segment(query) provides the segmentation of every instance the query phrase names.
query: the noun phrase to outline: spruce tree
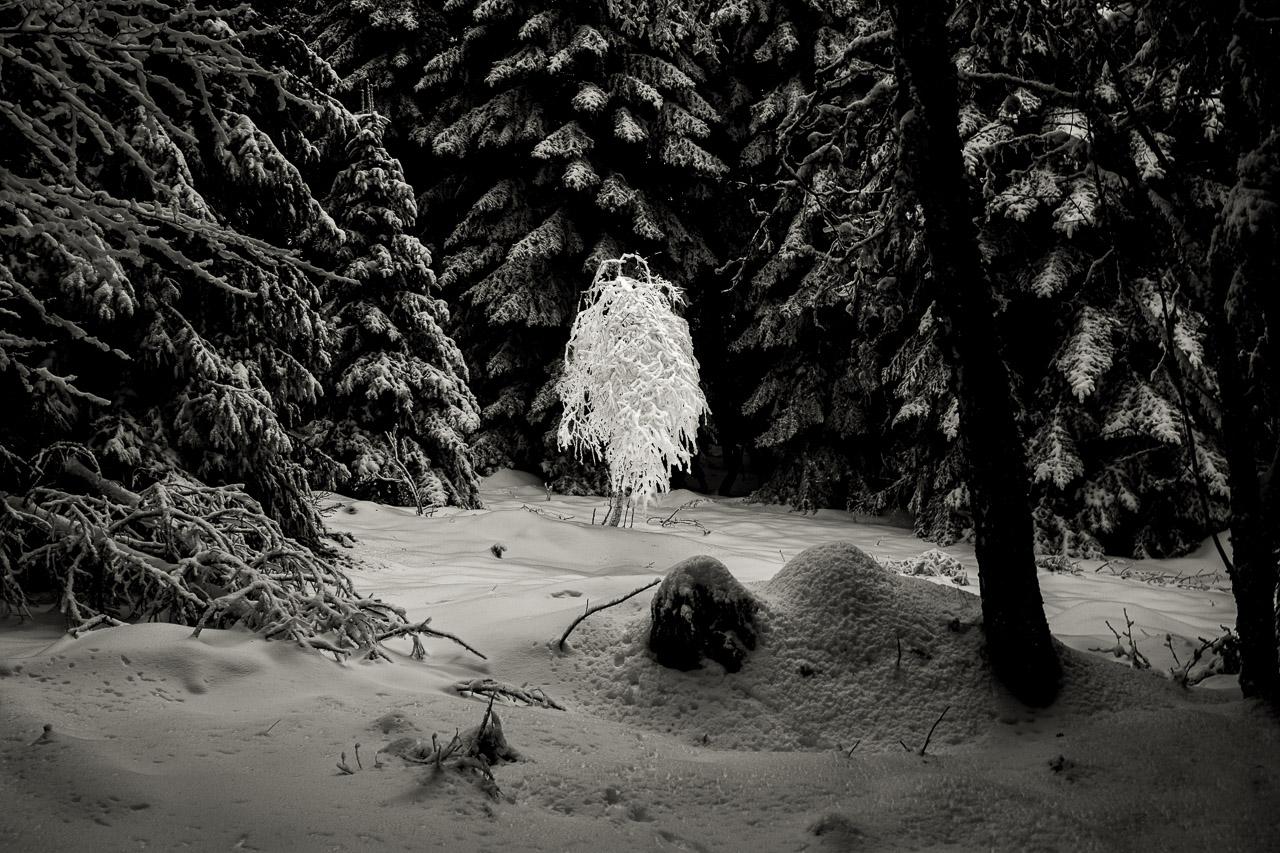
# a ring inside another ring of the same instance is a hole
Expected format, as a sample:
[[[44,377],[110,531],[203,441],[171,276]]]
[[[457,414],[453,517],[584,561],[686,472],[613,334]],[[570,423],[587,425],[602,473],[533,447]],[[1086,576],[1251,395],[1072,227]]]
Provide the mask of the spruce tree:
[[[984,198],[980,237],[1007,340],[1019,414],[1035,479],[1037,551],[1073,555],[1178,553],[1193,547],[1225,517],[1225,464],[1199,410],[1214,381],[1205,356],[1205,320],[1179,289],[1166,257],[1140,236],[1152,222],[1137,209],[1127,172],[1151,168],[1151,154],[1122,132],[1104,59],[1093,39],[1090,7],[990,3],[966,7],[952,24],[963,93],[960,120],[966,170]],[[758,357],[758,384],[748,402],[778,463],[761,496],[802,505],[841,503],[872,513],[904,508],[925,537],[949,542],[973,529],[958,442],[954,377],[939,345],[940,324],[919,279],[924,269],[914,213],[894,181],[897,113],[881,47],[885,31],[867,2],[842,30],[833,22],[838,61],[811,62],[787,84],[753,101],[741,173],[762,216],[737,273],[747,321],[737,347]],[[802,18],[784,4],[770,4],[768,15],[755,6],[757,42]],[[1085,116],[1076,93],[1099,80],[1098,114]],[[1109,251],[1115,234],[1132,234],[1124,251]],[[799,44],[826,45],[820,28]],[[751,160],[763,162],[766,172],[752,176]]]
[[[434,294],[436,283],[428,251],[411,233],[417,221],[417,205],[398,163],[381,144],[386,118],[367,113],[347,147],[348,165],[337,175],[327,202],[345,236],[335,252],[338,270],[346,279],[328,284],[326,310],[335,324],[335,351],[326,382],[329,391],[321,417],[309,425],[310,445],[331,460],[329,486],[361,498],[418,506],[451,504],[471,508],[481,505],[465,439],[478,425],[477,405],[467,386],[467,371],[456,345],[443,330],[448,321],[447,307]]]
[[[475,443],[478,468],[510,464],[542,469],[563,489],[574,489],[575,468],[555,447],[556,400],[554,388],[578,293],[601,261],[630,251],[647,257],[657,273],[696,284],[714,261],[697,220],[689,214],[706,195],[706,184],[727,168],[703,146],[719,116],[698,91],[703,74],[698,57],[710,54],[693,11],[678,3],[471,2],[450,4],[459,26],[457,41],[429,62],[419,89],[442,105],[430,130],[434,154],[441,159],[440,180],[423,194],[429,239],[440,246],[441,282],[457,309],[455,329],[482,405],[482,429]]]
[[[1280,79],[1272,59],[1278,36],[1274,4],[1253,0],[1210,7],[1178,0],[1154,0],[1130,8],[1108,9],[1092,30],[1092,48],[1105,63],[1107,74],[1099,85],[1106,121],[1128,145],[1127,157],[1115,159],[1115,172],[1136,189],[1128,199],[1130,214],[1144,223],[1141,245],[1168,272],[1166,337],[1170,351],[1185,349],[1177,319],[1196,312],[1207,318],[1208,335],[1196,355],[1204,355],[1204,373],[1171,371],[1189,402],[1181,408],[1184,417],[1221,436],[1229,481],[1231,554],[1219,549],[1231,578],[1241,647],[1240,687],[1245,695],[1280,702],[1280,620],[1277,615],[1280,548],[1275,524],[1280,508],[1276,482],[1280,467],[1280,383],[1277,379],[1280,303],[1274,283],[1277,269],[1274,246],[1280,223],[1276,214],[1280,190],[1280,127],[1275,119],[1280,101]]]
[[[730,339],[734,374],[741,378],[720,393],[742,389],[734,399],[719,403],[721,431],[743,430],[756,458],[769,456],[773,462],[756,496],[807,509],[850,504],[874,488],[878,458],[877,363],[883,361],[876,336],[861,333],[852,298],[858,270],[832,252],[832,197],[861,181],[884,179],[843,167],[837,151],[815,153],[806,140],[831,129],[814,107],[834,111],[844,95],[818,91],[837,65],[850,98],[865,95],[883,74],[863,58],[846,55],[852,38],[873,28],[874,9],[827,9],[822,3],[785,2],[720,4],[712,19],[727,50],[723,71],[728,134],[737,154],[732,175],[723,191],[726,207],[759,214],[737,218],[724,274],[734,297],[736,335]]]
[[[334,84],[330,70],[296,38],[263,27],[253,12],[138,0],[53,4],[25,0],[0,8],[0,121],[7,123],[0,161],[0,386],[15,416],[0,420],[0,610],[26,613],[32,603],[53,600],[74,630],[146,618],[213,628],[234,623],[341,655],[361,649],[373,654],[389,635],[431,633],[393,606],[361,598],[331,558],[313,550],[322,532],[299,457],[295,430],[322,390],[317,377],[327,367],[329,330],[320,309],[319,286],[335,276],[300,255],[299,247],[334,245],[343,235],[311,192],[304,174],[323,170],[329,138],[346,138],[354,129],[354,118],[325,92]]]
[[[324,242],[337,232],[294,165],[317,153],[316,143],[347,119],[315,86],[328,83],[318,62],[307,68],[305,50],[281,37],[252,38],[232,13],[171,10],[122,0],[93,15],[75,5],[58,12],[23,3],[5,14],[29,17],[26,31],[5,31],[4,101],[14,144],[5,147],[3,208],[9,340],[3,364],[13,393],[33,420],[8,427],[4,442],[16,459],[31,461],[60,442],[76,442],[129,487],[165,471],[182,470],[220,482],[244,482],[289,533],[313,541],[319,534],[289,433],[297,412],[320,392],[314,371],[325,362],[326,326],[315,307],[319,271],[288,248],[306,238]],[[281,70],[262,65],[250,49],[287,61],[300,48],[303,62]],[[35,469],[18,462],[8,473],[29,485],[41,480]],[[188,51],[188,46],[208,40],[208,48]]]
[[[985,204],[982,238],[984,257],[1000,285],[1006,329],[1037,328],[1040,335],[1008,336],[1017,345],[1005,354],[1020,372],[1034,477],[1039,550],[1059,553],[1161,555],[1188,551],[1225,522],[1226,467],[1193,388],[1211,388],[1215,380],[1205,356],[1205,319],[1179,283],[1185,277],[1161,246],[1146,238],[1153,224],[1139,181],[1161,170],[1153,151],[1122,115],[1113,70],[1096,37],[1097,11],[1069,4],[1035,9],[1016,3],[990,3],[958,23],[989,36],[962,47],[956,60],[966,73],[961,118],[966,168],[982,188]],[[1092,100],[1076,94],[1093,88]]]
[[[410,168],[418,165],[407,159],[411,151],[420,155],[422,148],[406,137],[411,130],[423,127],[433,106],[414,91],[425,63],[447,46],[450,34],[438,0],[295,0],[291,2],[268,0],[278,19],[308,40],[313,50],[328,62],[339,79],[334,93],[352,108],[374,110],[390,119],[383,141]],[[418,169],[410,175],[415,182],[429,172]]]
[[[936,342],[936,325],[915,281],[924,256],[897,189],[897,106],[888,48],[892,29],[880,4],[871,2],[830,6],[799,1],[753,4],[726,3],[716,14],[724,42],[733,46],[730,73],[731,132],[740,152],[731,183],[741,187],[737,205],[758,213],[741,233],[726,269],[736,296],[740,328],[733,347],[750,384],[743,411],[755,432],[755,447],[771,452],[773,464],[756,496],[806,509],[835,505],[873,514],[904,510],[913,515],[921,535],[948,542],[969,526],[962,512],[964,489],[957,476],[955,404],[950,374]]]

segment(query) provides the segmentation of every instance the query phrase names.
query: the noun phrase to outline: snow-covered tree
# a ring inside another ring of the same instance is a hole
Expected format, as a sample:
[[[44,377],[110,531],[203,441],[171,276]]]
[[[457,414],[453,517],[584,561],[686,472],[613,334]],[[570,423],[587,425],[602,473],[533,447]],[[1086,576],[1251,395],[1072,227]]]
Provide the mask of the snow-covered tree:
[[[951,24],[962,88],[960,124],[969,179],[984,201],[980,237],[1010,348],[1006,349],[1033,471],[1038,549],[1044,552],[1165,554],[1193,548],[1223,517],[1226,475],[1207,422],[1182,416],[1176,371],[1194,408],[1213,394],[1214,379],[1205,359],[1204,317],[1181,293],[1169,256],[1140,235],[1153,224],[1128,176],[1154,160],[1123,131],[1124,120],[1101,94],[1087,116],[1073,93],[1111,77],[1093,31],[1094,7],[1068,3],[1033,7],[1011,2],[966,6]],[[736,344],[755,383],[745,412],[777,463],[760,496],[804,506],[845,503],[865,512],[909,511],[921,535],[946,541],[965,534],[972,524],[958,443],[954,375],[939,345],[940,325],[922,282],[927,271],[912,203],[896,183],[899,104],[884,47],[887,30],[871,2],[855,4],[859,14],[828,22],[829,37],[799,38],[799,45],[814,45],[815,59],[799,62],[799,47],[779,67],[793,69],[789,83],[752,102],[739,173],[761,217],[733,272],[745,322]],[[726,4],[758,44],[791,44],[772,32],[807,26],[822,34],[818,5]],[[1124,251],[1113,250],[1116,234],[1130,234]]]
[[[450,34],[438,0],[266,0],[286,26],[306,38],[315,52],[331,65],[339,79],[334,93],[352,108],[375,110],[390,119],[385,142],[397,155],[403,158],[409,149],[406,133],[426,123],[422,107],[432,108],[414,91],[425,63],[447,46]]]
[[[424,95],[442,104],[429,125],[414,132],[430,139],[441,164],[438,183],[422,194],[429,241],[440,246],[441,282],[455,309],[455,332],[466,356],[482,411],[482,429],[474,444],[479,469],[505,464],[539,467],[562,488],[573,488],[572,475],[555,446],[555,380],[583,277],[627,247],[656,256],[654,269],[693,284],[715,262],[704,234],[690,215],[726,166],[705,147],[719,116],[699,91],[704,74],[698,61],[711,52],[694,7],[679,2],[631,3],[476,0],[449,4],[459,36],[427,65],[420,89]]]
[[[323,166],[329,138],[346,138],[354,129],[354,118],[326,93],[333,75],[298,39],[266,28],[251,11],[148,0],[60,3],[20,0],[0,8],[0,370],[0,387],[12,416],[0,419],[0,609],[24,612],[32,599],[53,599],[74,628],[148,617],[216,627],[234,622],[340,653],[376,648],[381,637],[414,630],[396,607],[360,599],[334,562],[308,549],[322,535],[295,442],[303,411],[314,405],[328,357],[329,327],[320,311],[319,285],[333,276],[302,256],[297,247],[334,245],[343,235],[311,192],[303,174]]]
[[[687,469],[696,449],[697,428],[708,412],[687,322],[674,311],[684,303],[681,291],[665,279],[651,275],[647,262],[632,253],[602,262],[573,323],[556,392],[565,409],[557,434],[560,447],[602,457],[609,470],[612,510],[607,523],[618,525],[627,496],[642,498],[668,489],[671,467]]]
[[[313,448],[336,462],[328,486],[362,498],[402,504],[478,506],[477,481],[469,459],[466,436],[478,426],[477,404],[467,386],[467,371],[459,350],[443,329],[449,319],[446,305],[434,295],[436,283],[426,248],[411,234],[418,212],[412,189],[405,183],[399,162],[389,155],[381,142],[386,119],[367,113],[347,147],[348,166],[338,174],[327,202],[345,236],[335,253],[343,279],[327,284],[326,310],[336,326],[335,352],[326,383],[329,389],[322,416],[308,427]]]
[[[1158,224],[1140,182],[1160,169],[1157,156],[1135,132],[1123,107],[1109,45],[1098,36],[1106,15],[1095,8],[1068,4],[1031,8],[1019,3],[992,3],[965,23],[993,36],[961,47],[956,60],[967,76],[961,113],[965,164],[984,197],[983,254],[1003,294],[1005,325],[1010,329],[1037,328],[1042,334],[1015,336],[1006,356],[1021,374],[1040,549],[1050,552],[1164,554],[1186,551],[1223,523],[1227,493],[1225,467],[1195,388],[1211,392],[1217,381],[1205,355],[1205,319],[1187,297],[1181,260],[1147,237]],[[1137,75],[1153,96],[1173,79],[1140,57],[1122,73]],[[1161,146],[1170,145],[1181,128],[1163,123]],[[1093,88],[1090,99],[1072,94]]]
[[[856,504],[881,487],[883,412],[880,369],[894,351],[883,342],[898,333],[892,318],[902,315],[906,288],[878,285],[881,269],[833,250],[837,225],[850,234],[876,211],[893,179],[893,158],[846,158],[842,145],[830,145],[832,131],[846,117],[852,123],[849,144],[864,151],[893,145],[892,124],[878,121],[892,105],[891,77],[886,68],[887,27],[876,4],[799,0],[719,3],[712,16],[720,39],[728,48],[723,64],[727,129],[737,154],[723,204],[757,215],[736,217],[725,271],[738,315],[731,341],[733,381],[712,384],[712,392],[738,398],[720,405],[720,431],[741,432],[756,456],[773,459],[757,497],[806,509]],[[866,98],[861,114],[848,110],[847,103]]]

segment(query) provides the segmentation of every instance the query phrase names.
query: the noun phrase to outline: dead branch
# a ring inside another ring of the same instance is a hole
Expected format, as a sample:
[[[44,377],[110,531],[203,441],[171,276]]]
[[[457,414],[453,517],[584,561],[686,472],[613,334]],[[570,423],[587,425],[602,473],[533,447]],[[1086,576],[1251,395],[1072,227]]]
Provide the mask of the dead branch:
[[[1198,638],[1200,645],[1192,651],[1192,655],[1185,663],[1180,660],[1174,648],[1171,634],[1166,634],[1165,644],[1173,658],[1175,665],[1169,669],[1171,680],[1185,688],[1193,687],[1212,675],[1219,674],[1229,674],[1239,669],[1231,663],[1231,659],[1238,654],[1238,635],[1231,629],[1223,626],[1224,634],[1212,639]],[[1193,672],[1207,652],[1213,657],[1202,669]]]
[[[462,696],[480,695],[492,698],[501,697],[505,701],[539,707],[558,709],[564,711],[565,707],[550,697],[540,688],[519,687],[489,678],[479,678],[456,682],[452,688]]]
[[[707,503],[707,499],[697,499],[687,502],[676,508],[666,517],[654,516],[647,518],[646,524],[656,524],[664,528],[683,524],[696,527],[702,531],[704,536],[709,535],[712,531],[696,520],[677,519],[676,515],[683,510]]]
[[[401,458],[396,430],[387,431],[386,436],[392,460],[400,474],[402,482],[407,486],[415,502],[417,515],[425,515],[425,506],[417,483]]]
[[[589,616],[599,611],[619,604],[646,590],[655,586],[661,582],[660,577],[620,597],[604,604],[588,608],[570,624],[558,641],[558,648],[563,652],[565,648],[565,643],[572,632],[578,625]]]
[[[453,634],[429,627],[431,617],[417,623],[400,625],[382,633],[377,638],[377,643],[396,637],[408,635],[412,638],[414,646],[412,656],[416,661],[425,658],[425,650],[421,644],[420,636],[423,635],[442,638],[450,640],[482,659],[487,660],[485,655]]]
[[[524,504],[521,508],[536,515],[551,517],[564,521],[573,519],[575,516],[562,514],[543,508],[534,508]]]

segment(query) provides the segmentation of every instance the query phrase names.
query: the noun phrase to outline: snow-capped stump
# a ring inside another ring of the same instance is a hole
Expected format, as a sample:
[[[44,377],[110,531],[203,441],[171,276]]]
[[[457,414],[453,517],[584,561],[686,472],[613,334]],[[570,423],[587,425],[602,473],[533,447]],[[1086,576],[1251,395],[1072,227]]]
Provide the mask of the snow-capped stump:
[[[659,587],[652,602],[649,647],[663,666],[683,670],[700,667],[703,658],[715,661],[731,673],[740,670],[747,653],[756,647],[755,618],[759,604],[718,559],[699,554],[674,565]]]

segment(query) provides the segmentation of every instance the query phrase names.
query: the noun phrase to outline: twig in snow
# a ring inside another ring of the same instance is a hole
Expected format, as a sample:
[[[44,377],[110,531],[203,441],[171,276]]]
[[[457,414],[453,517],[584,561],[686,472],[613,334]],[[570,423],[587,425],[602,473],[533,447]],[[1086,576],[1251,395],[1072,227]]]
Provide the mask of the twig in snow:
[[[74,638],[79,638],[80,635],[103,625],[110,627],[115,627],[124,625],[125,623],[115,618],[105,614],[98,614],[88,619],[76,626],[68,629],[67,633]]]
[[[948,704],[944,709],[929,731],[923,744],[919,751],[920,756],[925,756],[927,749],[935,730],[951,707]]]
[[[680,511],[706,503],[706,499],[696,499],[685,503],[675,509],[666,517],[657,516],[649,517],[645,523],[650,524],[657,524],[664,528],[682,524],[693,526],[701,530],[704,536],[709,535],[712,531],[696,520],[689,520],[677,519],[676,516]]]
[[[452,688],[462,696],[479,695],[492,697],[499,696],[510,702],[561,710],[565,710],[564,706],[551,698],[540,688],[536,687],[529,689],[508,684],[489,678],[479,678],[456,682]]]
[[[1102,652],[1110,652],[1115,658],[1128,658],[1132,667],[1136,669],[1150,669],[1151,665],[1148,659],[1137,649],[1136,642],[1132,634],[1134,623],[1127,615],[1127,607],[1123,611],[1127,629],[1123,633],[1116,631],[1109,621],[1104,620],[1106,625],[1112,632],[1116,639],[1116,645],[1110,649],[1096,648],[1090,648],[1089,651]],[[1128,640],[1128,650],[1124,646],[1124,640]]]
[[[493,704],[496,698],[496,694],[491,693],[489,699],[483,719],[478,731],[477,740],[483,737],[492,717]]]
[[[554,517],[559,520],[570,520],[575,517],[571,515],[566,515],[543,508],[534,508],[524,504],[521,508],[537,515]]]
[[[587,617],[599,611],[616,605],[660,583],[662,579],[658,578],[616,599],[594,607],[588,607],[565,631],[558,641],[558,648],[563,651],[567,640],[572,631]]]
[[[487,656],[453,634],[429,628],[430,616],[418,623],[401,625],[379,634],[376,640],[380,643],[390,638],[407,635],[411,636],[413,644],[412,658],[420,660],[425,657],[425,649],[422,645],[420,635],[432,636],[451,640],[482,659],[487,660]]]
[[[271,732],[275,727],[283,719],[278,719],[273,723],[267,729],[260,733],[261,736],[269,736]]]
[[[950,705],[947,705],[929,730],[923,744],[916,753],[922,757],[924,757],[935,730],[950,709]],[[905,751],[912,752],[911,748],[900,738],[899,742],[903,747]]]
[[[1185,688],[1193,687],[1213,674],[1233,674],[1238,671],[1238,636],[1232,629],[1222,626],[1224,633],[1215,639],[1198,638],[1201,645],[1194,649],[1190,658],[1184,663],[1179,659],[1174,648],[1171,634],[1166,634],[1165,644],[1173,658],[1175,666],[1169,668],[1170,676],[1174,682]],[[1204,668],[1193,674],[1191,670],[1199,664],[1207,651],[1215,657]]]

